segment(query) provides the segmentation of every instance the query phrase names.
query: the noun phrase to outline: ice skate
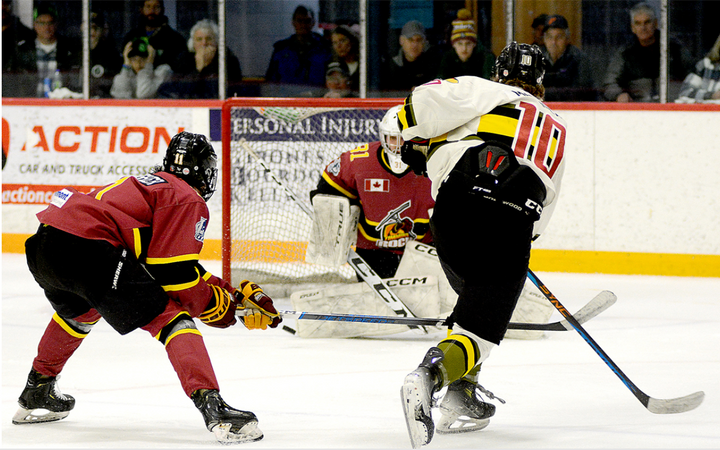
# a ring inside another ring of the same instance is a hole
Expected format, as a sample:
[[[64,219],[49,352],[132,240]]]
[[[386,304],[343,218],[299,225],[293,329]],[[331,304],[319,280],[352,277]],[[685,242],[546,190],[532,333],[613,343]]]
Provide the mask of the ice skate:
[[[217,390],[203,390],[194,391],[192,400],[203,416],[208,430],[214,433],[218,441],[223,444],[230,444],[250,442],[259,440],[263,438],[263,434],[257,426],[258,420],[254,413],[235,409],[231,407],[222,399]]]
[[[441,385],[440,375],[437,364],[445,356],[438,348],[434,347],[429,350],[420,366],[406,376],[401,391],[401,398],[408,431],[412,447],[417,448],[429,444],[433,437],[434,431],[434,425],[431,413],[433,405],[433,395]]]
[[[29,373],[25,387],[18,400],[19,408],[12,419],[12,423],[18,425],[25,424],[50,422],[60,420],[68,416],[70,411],[74,408],[75,400],[72,396],[62,394],[57,386],[57,377],[44,377],[39,373],[33,369]]]
[[[437,433],[442,434],[468,432],[477,431],[487,427],[496,409],[495,405],[482,401],[477,391],[482,388],[472,382],[465,379],[459,379],[450,384],[445,395],[439,405],[439,409],[442,414],[437,426]]]

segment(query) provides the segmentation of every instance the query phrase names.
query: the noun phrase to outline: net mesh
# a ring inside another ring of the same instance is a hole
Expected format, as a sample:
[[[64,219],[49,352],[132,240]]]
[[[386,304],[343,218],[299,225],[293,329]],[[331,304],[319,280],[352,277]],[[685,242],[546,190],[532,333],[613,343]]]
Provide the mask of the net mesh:
[[[311,208],[310,191],[316,188],[324,167],[344,152],[378,139],[378,125],[386,108],[343,108],[253,107],[233,106],[230,111],[230,125],[231,129],[230,154],[231,167],[229,181],[231,193],[229,221],[230,225],[230,251],[223,257],[229,257],[233,285],[245,278],[264,285],[269,283],[284,285],[339,283],[356,281],[355,272],[346,264],[337,269],[306,263],[304,259],[312,223],[311,219],[286,192],[241,145],[243,139],[297,198]]]

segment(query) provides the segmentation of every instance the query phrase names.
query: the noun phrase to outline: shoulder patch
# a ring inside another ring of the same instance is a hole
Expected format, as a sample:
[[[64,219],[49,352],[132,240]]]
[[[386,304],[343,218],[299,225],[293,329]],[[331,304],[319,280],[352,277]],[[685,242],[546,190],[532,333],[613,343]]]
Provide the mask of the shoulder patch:
[[[330,163],[327,167],[327,172],[331,174],[336,177],[337,177],[340,171],[341,167],[340,159],[339,157],[334,160],[330,162]]]
[[[195,239],[200,242],[204,242],[204,238],[207,226],[208,220],[207,218],[201,217],[199,221],[196,223],[195,228]]]
[[[62,190],[55,192],[52,197],[50,203],[51,204],[59,208],[61,208],[73,194],[72,192],[67,189],[62,189]]]
[[[168,181],[156,175],[152,174],[145,174],[135,177],[142,185],[150,186],[163,183],[167,183]]]

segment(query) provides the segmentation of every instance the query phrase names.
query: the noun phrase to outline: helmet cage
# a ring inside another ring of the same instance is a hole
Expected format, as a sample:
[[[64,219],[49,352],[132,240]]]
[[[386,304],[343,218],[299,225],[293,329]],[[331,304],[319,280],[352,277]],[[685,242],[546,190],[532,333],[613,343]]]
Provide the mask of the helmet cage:
[[[403,140],[399,126],[397,114],[401,109],[403,105],[398,105],[388,110],[379,124],[379,136],[381,144],[387,155],[400,157]]]

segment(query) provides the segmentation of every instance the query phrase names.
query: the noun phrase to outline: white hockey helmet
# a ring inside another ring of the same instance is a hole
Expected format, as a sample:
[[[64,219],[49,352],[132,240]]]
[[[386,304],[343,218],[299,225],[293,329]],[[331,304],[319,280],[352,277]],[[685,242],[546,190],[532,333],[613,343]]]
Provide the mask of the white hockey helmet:
[[[392,171],[399,174],[405,171],[408,166],[402,162],[401,155],[401,149],[403,142],[398,122],[398,112],[402,109],[402,105],[398,105],[389,109],[384,116],[379,125],[379,136],[381,144],[387,157]]]

